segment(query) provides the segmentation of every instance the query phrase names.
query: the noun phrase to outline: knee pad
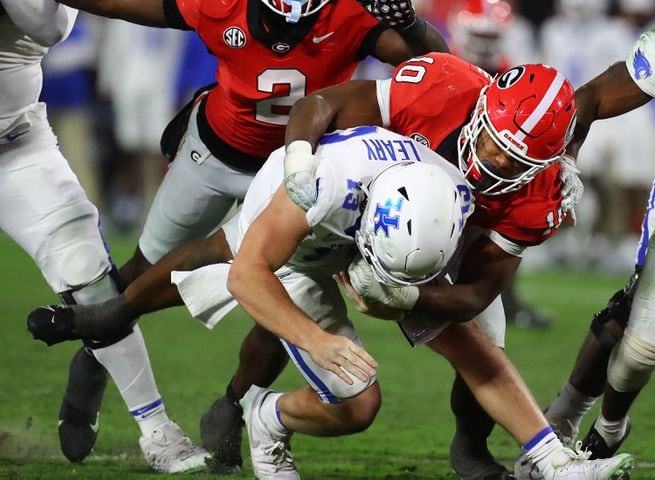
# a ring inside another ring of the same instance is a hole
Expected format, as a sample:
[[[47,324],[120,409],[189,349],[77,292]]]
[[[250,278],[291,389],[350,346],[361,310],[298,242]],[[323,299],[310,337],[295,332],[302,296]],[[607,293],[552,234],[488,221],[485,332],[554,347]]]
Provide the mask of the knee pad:
[[[89,284],[60,293],[60,297],[64,303],[71,305],[77,304],[83,305],[103,302],[119,295],[124,289],[123,283],[120,277],[118,270],[114,268],[105,273],[99,278]]]
[[[647,384],[655,367],[655,345],[645,341],[628,332],[624,336],[620,344],[613,349],[610,359],[608,369],[608,382],[617,392],[627,392],[639,390]]]
[[[99,229],[97,209],[89,202],[70,206],[59,211],[49,219],[50,229],[38,249],[36,256],[38,262],[45,277],[56,292],[71,290],[78,290],[99,280],[112,268],[110,256]]]
[[[620,338],[610,332],[605,328],[605,324],[613,320],[620,326],[623,331],[626,328],[629,318],[639,273],[637,270],[632,276],[626,286],[622,289],[616,292],[610,299],[606,307],[595,314],[592,320],[590,328],[602,346],[608,350],[612,350],[617,343],[619,342]]]

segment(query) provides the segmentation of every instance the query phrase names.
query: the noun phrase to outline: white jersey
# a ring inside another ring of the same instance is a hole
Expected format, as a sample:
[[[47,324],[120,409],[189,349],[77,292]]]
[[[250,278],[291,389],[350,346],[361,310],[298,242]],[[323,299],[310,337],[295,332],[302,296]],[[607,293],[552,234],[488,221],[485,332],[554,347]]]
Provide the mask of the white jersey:
[[[48,47],[39,44],[15,23],[9,13],[0,14],[0,142],[10,140],[15,136],[25,132],[31,127],[31,122],[28,117],[28,112],[35,108],[42,89],[42,78],[41,61],[48,51]],[[67,14],[58,15],[44,20],[42,24],[54,29],[59,29],[62,33],[59,39],[63,40],[72,27],[76,14],[69,14],[73,10],[63,6],[50,8],[68,9]],[[17,9],[32,7],[30,14],[33,17],[38,17],[39,8],[44,2],[23,1]],[[28,22],[38,23],[38,18],[30,18]],[[17,15],[23,12],[11,12]]]
[[[288,262],[290,266],[304,268],[330,267],[325,271],[335,272],[341,269],[351,260],[354,253],[354,233],[358,228],[366,196],[362,188],[384,169],[397,162],[426,162],[440,166],[449,173],[456,185],[461,185],[460,189],[470,193],[465,181],[457,168],[430,149],[408,138],[379,127],[364,126],[333,133],[323,136],[315,152],[321,161],[316,172],[318,191],[317,201],[306,213],[308,223],[312,228],[313,233],[302,241]],[[256,176],[245,198],[240,223],[240,233],[244,233],[248,225],[266,205],[283,180],[284,147],[272,153],[265,165]],[[473,209],[470,203],[472,195],[462,195],[462,210],[468,215]]]
[[[655,97],[655,27],[642,34],[630,53],[626,60],[626,66],[632,78],[642,91],[651,97]]]

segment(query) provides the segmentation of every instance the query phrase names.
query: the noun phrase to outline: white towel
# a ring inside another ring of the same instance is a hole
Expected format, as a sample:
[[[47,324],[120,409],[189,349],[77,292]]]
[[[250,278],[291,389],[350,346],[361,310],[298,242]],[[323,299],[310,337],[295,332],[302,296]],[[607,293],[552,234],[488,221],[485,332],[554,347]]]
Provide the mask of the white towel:
[[[177,286],[180,295],[191,315],[203,323],[207,328],[211,329],[239,303],[231,296],[226,286],[230,264],[221,263],[209,265],[192,271],[171,271],[171,283]]]

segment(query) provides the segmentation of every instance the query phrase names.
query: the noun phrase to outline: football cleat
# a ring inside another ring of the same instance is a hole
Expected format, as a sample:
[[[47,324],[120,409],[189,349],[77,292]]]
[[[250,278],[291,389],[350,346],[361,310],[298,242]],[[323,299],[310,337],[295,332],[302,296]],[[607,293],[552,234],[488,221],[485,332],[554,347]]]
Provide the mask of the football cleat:
[[[194,444],[191,440],[177,424],[169,420],[152,431],[150,435],[140,437],[139,444],[145,458],[154,470],[163,473],[176,473],[200,471],[206,469],[206,462],[212,457],[206,450]]]
[[[202,416],[200,422],[200,433],[203,447],[213,455],[209,464],[210,470],[214,473],[224,475],[240,473],[243,463],[241,450],[243,421],[242,417],[243,411],[238,403],[234,403],[225,396],[216,400],[209,409]]]
[[[630,479],[630,472],[634,467],[635,461],[632,455],[624,453],[605,459],[589,460],[590,452],[581,450],[581,442],[577,442],[575,451],[565,448],[567,459],[563,464],[542,465],[540,469],[528,459],[526,455],[522,455],[516,463],[515,468],[515,475],[518,480],[625,480]]]
[[[612,457],[617,451],[629,435],[631,430],[631,423],[629,417],[627,419],[627,424],[625,433],[619,441],[609,446],[604,438],[600,434],[593,425],[588,433],[582,441],[582,448],[590,452],[590,459],[599,459]]]
[[[528,456],[524,453],[522,453],[515,463],[514,468],[514,475],[517,480],[543,480],[544,476],[541,474],[536,466]]]
[[[291,454],[289,441],[290,435],[281,436],[271,432],[261,418],[260,409],[266,397],[275,393],[271,390],[252,385],[240,401],[243,411],[243,416],[248,432],[252,465],[256,478],[260,480],[299,480],[300,476],[297,471]]]
[[[74,314],[72,308],[68,306],[54,305],[48,305],[37,308],[30,313],[27,320],[27,328],[32,334],[34,339],[43,341],[49,346],[51,346],[64,341],[80,339],[81,338],[75,330]]]
[[[76,463],[81,461],[88,456],[95,444],[99,426],[99,412],[101,402],[108,379],[108,372],[84,346],[74,355],[69,368],[69,380],[59,413],[58,431],[62,453],[71,462]]]

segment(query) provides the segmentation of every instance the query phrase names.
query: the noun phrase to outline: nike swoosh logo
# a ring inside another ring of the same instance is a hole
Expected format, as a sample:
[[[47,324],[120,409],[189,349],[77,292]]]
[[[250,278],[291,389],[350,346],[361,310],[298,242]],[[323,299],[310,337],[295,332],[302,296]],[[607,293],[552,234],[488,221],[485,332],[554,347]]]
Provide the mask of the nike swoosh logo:
[[[99,427],[99,412],[96,417],[95,422],[92,424],[90,424],[90,427],[94,433],[98,433]]]
[[[334,34],[334,32],[331,32],[327,34],[322,36],[314,36],[313,39],[313,43],[316,44],[320,43],[328,38]]]

